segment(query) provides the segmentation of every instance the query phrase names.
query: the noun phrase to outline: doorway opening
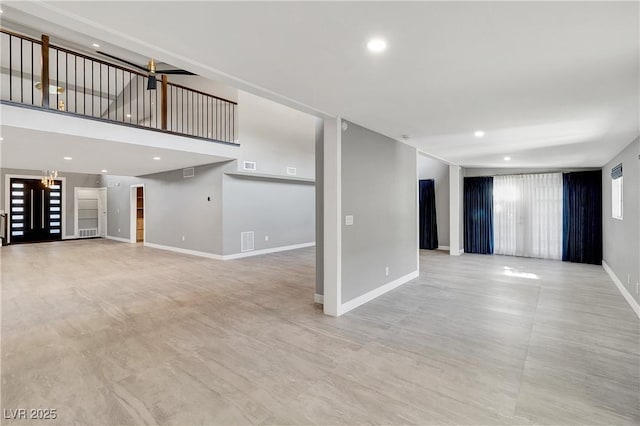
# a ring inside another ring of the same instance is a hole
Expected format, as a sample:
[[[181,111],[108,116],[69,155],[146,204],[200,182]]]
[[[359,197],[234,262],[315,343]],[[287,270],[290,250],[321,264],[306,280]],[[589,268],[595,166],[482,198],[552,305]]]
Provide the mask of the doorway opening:
[[[130,212],[131,216],[130,229],[130,242],[135,243],[144,243],[145,239],[145,193],[143,184],[131,185],[131,195]]]

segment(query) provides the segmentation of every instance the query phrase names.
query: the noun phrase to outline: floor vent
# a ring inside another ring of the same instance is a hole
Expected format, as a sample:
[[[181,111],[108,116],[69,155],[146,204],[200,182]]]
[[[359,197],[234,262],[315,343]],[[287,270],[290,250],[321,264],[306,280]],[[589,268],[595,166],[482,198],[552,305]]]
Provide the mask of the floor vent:
[[[189,178],[194,177],[195,174],[194,167],[190,167],[188,168],[184,168],[183,171],[183,178]]]
[[[255,171],[256,169],[256,162],[246,161],[244,161],[243,164],[244,171],[245,170]]]
[[[241,252],[253,251],[254,249],[254,234],[253,230],[248,232],[241,232]]]
[[[84,238],[95,237],[98,235],[98,229],[96,228],[90,228],[88,229],[79,229],[78,237],[80,238]]]

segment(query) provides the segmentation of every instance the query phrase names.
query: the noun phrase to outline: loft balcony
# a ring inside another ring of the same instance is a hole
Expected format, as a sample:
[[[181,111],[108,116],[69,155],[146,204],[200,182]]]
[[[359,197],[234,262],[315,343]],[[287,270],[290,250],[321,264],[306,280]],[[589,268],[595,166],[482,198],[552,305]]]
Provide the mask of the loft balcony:
[[[236,102],[170,82],[167,76],[158,72],[156,89],[151,89],[156,78],[154,74],[144,73],[48,43],[50,38],[44,36],[39,40],[0,28],[0,100],[3,104],[94,120],[174,135],[203,140],[217,144],[238,146],[238,114]]]

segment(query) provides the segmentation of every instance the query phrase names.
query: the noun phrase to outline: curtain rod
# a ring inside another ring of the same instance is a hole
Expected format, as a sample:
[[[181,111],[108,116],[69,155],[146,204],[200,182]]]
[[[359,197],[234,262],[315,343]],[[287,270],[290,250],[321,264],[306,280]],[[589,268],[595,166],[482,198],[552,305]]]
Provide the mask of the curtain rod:
[[[533,172],[509,173],[498,173],[488,174],[469,176],[463,176],[466,177],[481,177],[504,176],[513,176],[524,175],[543,174],[562,173],[566,173],[586,171],[591,171],[602,170],[602,168],[596,167],[595,168],[581,169],[568,169],[557,171]]]

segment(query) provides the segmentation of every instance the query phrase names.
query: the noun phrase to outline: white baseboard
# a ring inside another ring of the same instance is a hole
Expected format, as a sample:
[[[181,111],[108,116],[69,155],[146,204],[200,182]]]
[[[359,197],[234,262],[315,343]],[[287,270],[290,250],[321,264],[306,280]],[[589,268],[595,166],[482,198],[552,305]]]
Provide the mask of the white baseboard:
[[[323,304],[324,302],[324,296],[320,294],[315,293],[314,296],[314,302],[318,304]]]
[[[127,238],[127,239],[119,237],[109,236],[108,235],[104,238],[108,239],[121,242],[127,243],[131,243],[130,239]]]
[[[218,260],[230,260],[254,256],[291,250],[308,247],[315,246],[315,242],[293,245],[253,251],[233,254],[229,255],[221,255],[205,252],[181,248],[169,246],[146,242],[144,242],[144,246],[153,248],[176,252],[178,253],[191,255],[213,259]]]
[[[604,269],[616,285],[623,296],[627,302],[631,307],[638,317],[640,318],[640,306],[638,303],[629,292],[607,263],[603,259],[602,264]]]
[[[442,250],[449,251],[450,249],[450,247],[448,246],[439,246],[438,245],[437,250]]]
[[[178,253],[208,258],[218,260],[224,260],[223,256],[216,254],[205,252],[187,249],[175,247],[146,242],[143,242],[144,246],[147,247],[164,250],[170,251]]]
[[[381,286],[345,303],[341,304],[339,311],[339,315],[346,313],[390,291],[418,277],[419,275],[419,270],[410,273],[395,280]]]
[[[223,260],[230,260],[248,257],[266,254],[279,252],[298,249],[303,248],[315,246],[315,242],[306,243],[272,248],[239,253],[227,255],[222,256]]]

